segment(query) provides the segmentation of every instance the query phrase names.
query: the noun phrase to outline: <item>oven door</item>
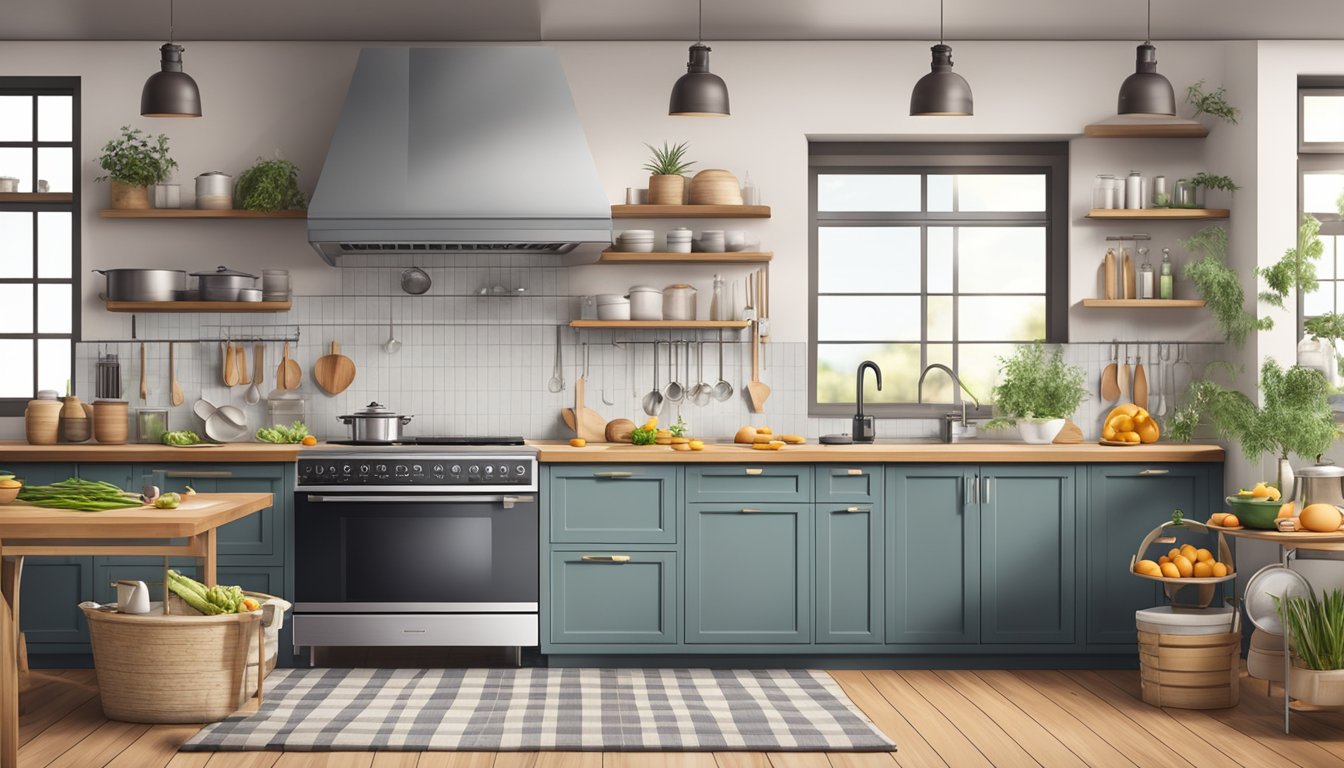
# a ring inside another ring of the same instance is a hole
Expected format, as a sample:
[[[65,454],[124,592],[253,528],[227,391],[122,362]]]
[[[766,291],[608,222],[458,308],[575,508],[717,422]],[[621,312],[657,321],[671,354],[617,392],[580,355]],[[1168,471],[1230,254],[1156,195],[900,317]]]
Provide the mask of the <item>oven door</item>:
[[[437,494],[316,493],[298,492],[295,508],[296,613],[537,613],[539,596],[538,511],[536,494]]]

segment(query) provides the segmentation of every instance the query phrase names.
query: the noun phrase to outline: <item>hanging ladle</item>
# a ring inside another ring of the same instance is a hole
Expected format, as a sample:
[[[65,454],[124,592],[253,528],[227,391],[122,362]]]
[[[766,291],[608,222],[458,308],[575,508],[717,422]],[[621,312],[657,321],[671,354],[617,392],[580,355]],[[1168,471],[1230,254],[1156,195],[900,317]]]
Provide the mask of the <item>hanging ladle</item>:
[[[383,349],[386,353],[391,354],[398,352],[402,345],[402,342],[396,338],[393,329],[393,310],[390,305],[389,310],[389,339],[383,344]]]
[[[720,329],[718,343],[719,351],[719,379],[713,388],[713,395],[714,399],[720,402],[724,402],[728,400],[733,396],[734,390],[733,386],[724,378],[723,371],[723,333]]]
[[[653,370],[654,378],[652,390],[646,394],[642,401],[643,409],[648,416],[658,416],[663,408],[664,397],[658,385],[658,346],[659,342],[655,340],[653,344]]]

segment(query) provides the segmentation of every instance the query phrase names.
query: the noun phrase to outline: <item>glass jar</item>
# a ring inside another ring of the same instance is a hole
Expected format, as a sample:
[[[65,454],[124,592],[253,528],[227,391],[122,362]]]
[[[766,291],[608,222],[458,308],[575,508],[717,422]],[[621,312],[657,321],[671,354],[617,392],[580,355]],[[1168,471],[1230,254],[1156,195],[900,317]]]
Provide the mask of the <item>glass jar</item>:
[[[1178,179],[1175,185],[1174,193],[1172,201],[1172,207],[1179,208],[1195,208],[1199,206],[1196,199],[1196,188],[1192,181],[1188,179]]]
[[[1098,174],[1094,182],[1093,195],[1093,209],[1108,209],[1115,208],[1115,196],[1116,180],[1113,175],[1105,174]]]
[[[1152,208],[1169,208],[1171,203],[1170,196],[1167,188],[1166,177],[1162,175],[1158,175],[1153,178],[1152,194]]]
[[[161,408],[142,408],[136,410],[137,434],[137,440],[141,443],[161,443],[164,433],[168,431],[168,410]]]
[[[1174,297],[1174,275],[1172,269],[1172,264],[1170,258],[1170,248],[1163,248],[1163,258],[1160,266],[1159,285],[1159,298],[1169,300]]]
[[[1154,272],[1153,265],[1148,261],[1147,256],[1149,249],[1145,247],[1139,247],[1138,252],[1141,263],[1137,278],[1137,299],[1154,299]]]

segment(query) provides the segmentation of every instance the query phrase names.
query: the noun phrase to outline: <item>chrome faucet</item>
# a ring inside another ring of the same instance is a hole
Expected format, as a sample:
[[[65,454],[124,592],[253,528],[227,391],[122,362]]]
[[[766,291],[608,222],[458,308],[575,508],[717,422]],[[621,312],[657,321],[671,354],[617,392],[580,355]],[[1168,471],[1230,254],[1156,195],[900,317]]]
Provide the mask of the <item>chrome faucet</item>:
[[[857,411],[852,423],[852,440],[856,443],[872,443],[875,439],[875,421],[873,416],[864,416],[863,409],[864,381],[865,372],[871,370],[876,378],[876,385],[878,390],[882,390],[882,378],[881,371],[878,365],[871,361],[864,361],[858,367],[856,375],[856,399]]]
[[[956,374],[950,368],[940,363],[931,363],[924,368],[919,378],[917,386],[917,402],[922,404],[922,390],[925,379],[930,371],[934,369],[939,369],[945,372],[956,384],[974,403],[976,408],[981,407],[978,399],[962,382]],[[957,414],[952,413],[943,415],[939,423],[939,438],[944,443],[952,443],[957,433],[955,426],[958,420]],[[963,433],[969,425],[965,399],[961,403],[960,426]]]

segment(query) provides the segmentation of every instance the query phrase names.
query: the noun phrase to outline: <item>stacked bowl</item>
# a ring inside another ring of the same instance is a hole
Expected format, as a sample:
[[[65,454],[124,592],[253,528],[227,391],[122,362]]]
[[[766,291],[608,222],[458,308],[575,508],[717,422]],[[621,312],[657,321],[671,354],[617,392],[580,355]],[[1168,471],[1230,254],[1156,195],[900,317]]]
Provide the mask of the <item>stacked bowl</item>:
[[[667,232],[666,238],[667,251],[671,253],[690,253],[692,249],[692,230],[683,227]]]
[[[648,253],[653,251],[654,243],[654,230],[626,230],[617,237],[615,246],[619,252],[642,253]]]

